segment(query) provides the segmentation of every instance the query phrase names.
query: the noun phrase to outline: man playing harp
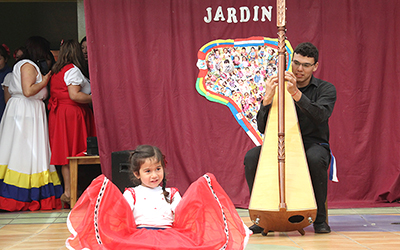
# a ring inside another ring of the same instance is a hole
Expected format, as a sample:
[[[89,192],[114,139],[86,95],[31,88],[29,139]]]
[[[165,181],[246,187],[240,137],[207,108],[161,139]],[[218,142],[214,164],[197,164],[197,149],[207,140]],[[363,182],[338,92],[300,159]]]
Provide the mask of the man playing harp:
[[[292,72],[285,71],[285,81],[287,81],[287,91],[292,97],[295,103],[297,115],[314,192],[317,205],[317,217],[313,224],[315,233],[329,233],[331,230],[326,221],[327,215],[325,204],[327,197],[327,193],[328,169],[330,161],[329,130],[328,120],[332,113],[336,99],[336,88],[330,83],[316,78],[312,75],[318,68],[318,50],[312,43],[300,43],[295,49],[292,61]],[[273,97],[278,85],[278,76],[276,75],[269,78],[266,82],[266,92],[257,115],[257,121],[258,129],[261,133],[265,132],[266,124]],[[244,161],[246,180],[248,184],[251,193],[260,154],[261,146],[257,146],[246,153]],[[264,229],[256,225],[249,227],[255,233],[261,233]]]

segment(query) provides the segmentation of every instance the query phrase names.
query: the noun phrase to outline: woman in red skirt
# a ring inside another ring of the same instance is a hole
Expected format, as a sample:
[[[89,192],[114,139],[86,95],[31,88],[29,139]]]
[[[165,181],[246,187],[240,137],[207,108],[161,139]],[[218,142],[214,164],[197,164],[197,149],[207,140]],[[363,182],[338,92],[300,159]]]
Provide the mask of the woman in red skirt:
[[[62,173],[64,181],[64,192],[60,199],[64,203],[69,203],[70,199],[70,186],[69,169],[67,157],[74,156],[86,151],[87,147],[87,137],[95,136],[95,129],[93,112],[89,105],[92,101],[90,84],[87,75],[85,64],[86,63],[79,43],[73,40],[65,41],[61,46],[57,61],[52,68],[53,74],[50,81],[49,120],[49,132],[51,151],[51,164],[56,165],[62,165]]]

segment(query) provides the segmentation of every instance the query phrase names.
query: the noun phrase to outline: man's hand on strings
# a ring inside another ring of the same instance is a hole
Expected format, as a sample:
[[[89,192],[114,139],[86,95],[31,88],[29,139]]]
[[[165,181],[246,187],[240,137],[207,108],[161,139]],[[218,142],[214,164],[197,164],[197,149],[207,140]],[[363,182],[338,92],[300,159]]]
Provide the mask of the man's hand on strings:
[[[265,94],[263,100],[263,105],[266,106],[272,103],[273,98],[275,94],[276,88],[278,85],[278,76],[275,74],[270,77],[268,77],[265,86]]]
[[[286,71],[285,72],[285,80],[287,83],[287,89],[288,93],[292,96],[295,101],[298,101],[301,97],[302,94],[300,90],[298,89],[297,84],[297,80],[295,76],[292,72]]]

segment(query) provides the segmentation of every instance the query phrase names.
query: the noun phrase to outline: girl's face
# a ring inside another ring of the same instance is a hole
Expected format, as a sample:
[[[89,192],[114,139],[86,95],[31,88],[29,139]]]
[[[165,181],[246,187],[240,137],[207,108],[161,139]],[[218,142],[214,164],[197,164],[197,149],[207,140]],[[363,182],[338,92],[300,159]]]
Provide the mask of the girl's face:
[[[87,45],[87,41],[83,41],[85,42],[82,42],[81,48],[84,55],[85,60],[88,60],[88,56]]]
[[[150,188],[155,188],[159,186],[163,179],[164,175],[164,171],[163,167],[160,162],[155,162],[155,159],[147,159],[146,160],[141,166],[139,172],[135,172],[134,174],[137,178],[141,180],[141,185]]]
[[[22,50],[18,50],[15,54],[15,59],[16,61],[20,59],[23,55],[23,51]]]
[[[5,58],[4,57],[0,55],[0,69],[3,69],[5,66],[7,62]]]

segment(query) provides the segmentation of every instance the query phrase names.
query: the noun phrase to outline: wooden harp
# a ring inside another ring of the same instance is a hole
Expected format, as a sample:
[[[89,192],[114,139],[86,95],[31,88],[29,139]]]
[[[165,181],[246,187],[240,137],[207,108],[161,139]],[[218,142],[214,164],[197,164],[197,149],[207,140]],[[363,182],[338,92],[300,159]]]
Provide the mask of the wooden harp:
[[[291,96],[286,94],[286,85],[284,79],[286,64],[285,30],[286,20],[285,14],[286,8],[284,0],[277,0],[278,51],[278,88],[276,92],[268,118],[256,174],[249,206],[249,213],[252,221],[264,229],[263,235],[267,235],[268,231],[284,232],[297,230],[304,236],[304,228],[308,226],[315,220],[317,208],[305,153],[296,113],[295,105]]]

